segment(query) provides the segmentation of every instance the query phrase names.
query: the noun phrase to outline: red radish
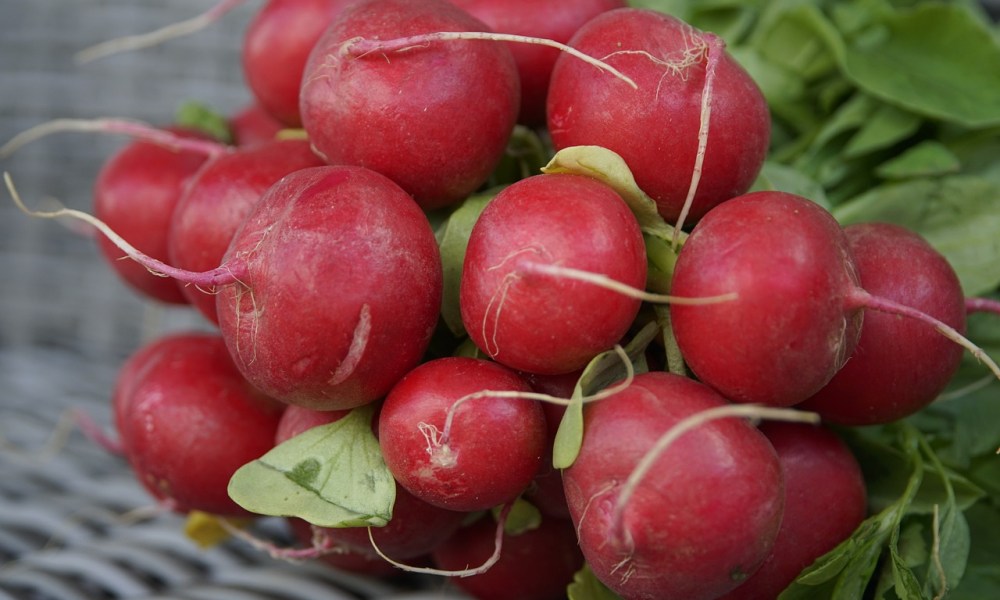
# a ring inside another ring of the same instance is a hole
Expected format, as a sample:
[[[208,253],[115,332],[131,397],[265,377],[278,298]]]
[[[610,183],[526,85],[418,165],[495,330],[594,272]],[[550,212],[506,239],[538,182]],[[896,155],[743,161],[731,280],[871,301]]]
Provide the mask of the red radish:
[[[864,519],[867,511],[866,485],[859,464],[850,450],[831,430],[815,425],[781,422],[765,422],[759,427],[777,451],[785,482],[784,518],[771,554],[760,568],[746,581],[722,598],[726,600],[773,600],[812,562],[848,538]]]
[[[168,260],[168,230],[173,211],[190,180],[209,157],[202,153],[191,151],[178,152],[149,142],[140,140],[131,142],[108,159],[100,170],[93,188],[94,215],[133,243],[143,253],[160,260]],[[147,297],[171,304],[186,304],[187,300],[177,281],[152,274],[143,266],[131,260],[120,260],[126,255],[104,237],[97,239],[100,250],[116,273],[133,289]],[[180,135],[201,136],[188,130],[172,130]]]
[[[317,532],[311,524],[301,519],[293,518],[288,520],[289,526],[294,537],[303,545],[302,552],[312,559],[337,570],[360,574],[372,577],[385,577],[401,573],[396,567],[377,555],[344,546],[331,546],[324,549],[320,554],[316,554],[316,548],[325,541],[323,531]]]
[[[234,365],[219,335],[203,333],[179,333],[158,339],[136,352],[123,366],[115,394],[116,422],[127,458],[138,479],[153,496],[181,512],[196,510],[222,515],[245,516],[246,512],[229,498],[227,488],[230,477],[242,465],[257,458],[272,447],[282,405],[266,397],[246,382]]]
[[[395,560],[406,560],[425,555],[451,535],[468,515],[464,513],[453,511],[430,505],[397,486],[396,495],[391,518],[387,525],[373,529],[371,540],[366,527],[331,528],[321,527],[311,528],[316,548],[332,547],[351,555],[365,554],[380,563],[386,564],[372,546],[372,539],[380,551]],[[289,406],[285,411],[279,424],[275,442],[279,444],[313,427],[335,421],[346,415],[348,411],[314,411],[296,406]]]
[[[556,61],[549,90],[547,123],[556,149],[581,145],[601,145],[623,156],[640,187],[655,200],[664,219],[680,225],[686,217],[696,221],[713,206],[747,191],[762,167],[770,139],[770,115],[764,97],[752,78],[725,52],[720,39],[661,12],[626,7],[602,13],[582,26],[568,43],[576,49],[611,64],[637,83],[635,91],[618,80],[599,74],[584,63],[563,55]],[[689,195],[691,202],[688,214],[682,218]]]
[[[483,22],[496,32],[548,39],[563,43],[568,42],[574,33],[587,21],[603,12],[626,6],[625,0],[573,0],[558,2],[539,3],[535,0],[450,0],[455,4]],[[531,126],[543,126],[545,121],[546,100],[552,68],[560,53],[557,49],[534,45],[511,43],[509,47],[517,64],[521,88],[519,122]]]
[[[458,203],[482,185],[502,156],[516,121],[520,90],[514,59],[504,44],[460,40],[413,44],[393,51],[361,46],[356,37],[387,39],[444,31],[485,31],[487,26],[444,0],[369,0],[350,5],[331,25],[314,47],[305,69],[300,106],[303,125],[316,149],[332,163],[361,165],[387,175],[410,193],[425,210]]]
[[[833,217],[821,207],[803,198],[779,192],[756,192],[732,199],[707,214],[691,233],[678,256],[671,285],[672,293],[685,296],[735,291],[736,300],[699,307],[671,305],[670,314],[676,341],[689,367],[699,378],[731,400],[779,406],[796,405],[825,385],[852,353],[861,328],[862,311],[851,294],[860,289],[845,235]]]
[[[565,373],[582,369],[594,356],[618,343],[634,320],[641,304],[639,300],[588,282],[536,272],[536,268],[552,266],[598,274],[633,288],[644,288],[646,275],[645,247],[638,222],[621,197],[608,186],[586,176],[564,174],[530,176],[504,189],[487,205],[472,230],[466,252],[460,288],[460,305],[463,322],[473,342],[493,359],[517,370],[545,374]]]
[[[760,566],[770,552],[782,518],[784,490],[780,464],[772,446],[756,428],[741,419],[714,420],[686,432],[652,462],[652,467],[630,492],[619,517],[616,508],[632,472],[666,432],[689,416],[727,405],[726,401],[707,386],[684,377],[661,371],[636,375],[631,385],[611,396],[584,407],[584,438],[577,460],[563,473],[566,496],[584,555],[597,578],[624,598],[659,598],[712,599],[733,589]]]
[[[541,467],[546,443],[546,426],[541,407],[534,401],[517,396],[531,391],[526,382],[514,372],[498,364],[479,359],[450,357],[425,362],[406,375],[386,397],[379,416],[379,440],[387,466],[401,485],[417,497],[431,504],[452,510],[469,511],[488,509],[513,500],[526,489]]]
[[[258,103],[254,102],[243,107],[227,119],[232,136],[234,144],[238,146],[247,146],[263,142],[273,141],[284,128],[284,125],[267,112]]]
[[[330,22],[354,0],[270,0],[260,7],[245,31],[242,47],[242,61],[244,78],[257,103],[276,119],[290,127],[300,127],[299,96],[304,68],[310,52]]]
[[[673,272],[672,293],[682,296],[701,296],[724,291],[737,294],[733,301],[703,306],[671,305],[670,314],[676,341],[685,360],[697,377],[733,401],[789,406],[801,403],[824,387],[849,359],[858,341],[863,312],[878,311],[922,322],[924,327],[968,349],[1000,377],[996,363],[949,325],[917,309],[863,289],[846,234],[826,209],[800,196],[772,191],[746,194],[716,207],[696,226],[682,248]]]
[[[872,425],[892,422],[914,413],[928,405],[943,391],[960,365],[963,348],[924,323],[892,314],[867,312],[858,346],[851,357],[830,382],[799,406],[818,413],[828,422],[850,425]],[[946,259],[919,235],[900,226],[884,223],[864,223],[846,227],[845,232],[862,287],[870,293],[914,308],[945,323],[961,333],[965,330],[966,305],[958,277]]]
[[[566,597],[566,587],[573,579],[574,574],[583,566],[583,557],[578,547],[575,532],[570,521],[544,518],[538,527],[513,535],[505,533],[500,558],[488,571],[467,577],[455,577],[451,579],[455,586],[479,600],[559,600]],[[434,563],[441,569],[447,571],[459,571],[485,562],[494,549],[496,524],[492,518],[482,518],[463,528],[432,552]]]
[[[268,188],[285,175],[300,169],[322,165],[323,161],[313,153],[307,140],[274,140],[242,148],[214,158],[202,167],[189,182],[174,209],[169,228],[168,247],[170,263],[177,268],[198,272],[212,269],[221,263],[235,233],[253,206]],[[214,291],[185,285],[182,290],[187,300],[212,322],[218,322]]]
[[[382,175],[360,167],[325,166],[296,170],[271,187],[254,207],[229,247],[221,275],[228,274],[240,283],[222,286],[216,298],[220,328],[241,372],[264,391],[285,402],[322,410],[354,408],[380,398],[407,372],[419,363],[428,345],[440,311],[442,276],[438,247],[426,216],[402,189]]]

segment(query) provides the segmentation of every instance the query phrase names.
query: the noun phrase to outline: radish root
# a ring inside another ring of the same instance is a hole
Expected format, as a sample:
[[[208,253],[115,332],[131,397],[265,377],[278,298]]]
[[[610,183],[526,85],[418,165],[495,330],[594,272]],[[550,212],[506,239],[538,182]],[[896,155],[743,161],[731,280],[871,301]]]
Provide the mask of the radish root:
[[[480,40],[539,45],[551,47],[571,55],[616,77],[634,89],[638,88],[637,84],[630,78],[605,62],[585,54],[567,45],[548,39],[510,34],[486,32],[435,32],[388,40],[381,40],[358,37],[345,41],[340,48],[340,55],[360,58],[373,53],[403,52],[427,46],[431,43],[439,41]]]
[[[142,121],[129,119],[114,118],[77,119],[65,118],[48,121],[30,128],[16,135],[0,147],[0,159],[8,157],[25,145],[52,134],[66,132],[90,132],[123,134],[135,139],[155,144],[177,152],[188,151],[212,157],[230,151],[229,147],[224,144],[210,140],[180,136]]]
[[[112,39],[89,47],[76,53],[74,59],[79,65],[101,58],[126,51],[140,49],[154,46],[172,39],[192,34],[210,25],[234,8],[242,4],[245,0],[220,0],[217,4],[205,12],[190,19],[171,24],[153,31]]]

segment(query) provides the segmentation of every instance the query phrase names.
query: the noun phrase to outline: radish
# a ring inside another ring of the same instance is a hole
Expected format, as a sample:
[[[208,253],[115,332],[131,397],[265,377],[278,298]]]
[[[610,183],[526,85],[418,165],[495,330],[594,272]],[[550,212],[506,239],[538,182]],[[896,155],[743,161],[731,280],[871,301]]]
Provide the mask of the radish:
[[[867,512],[866,484],[859,464],[847,445],[829,429],[809,424],[781,422],[765,422],[759,428],[775,448],[781,465],[785,486],[784,518],[772,551],[762,566],[746,581],[722,598],[726,600],[773,600],[810,564],[848,538],[861,523]]]
[[[415,496],[431,504],[456,511],[471,511],[487,509],[512,501],[525,490],[541,468],[546,442],[546,423],[541,407],[534,401],[519,396],[531,391],[526,382],[514,372],[493,362],[473,358],[448,357],[425,362],[406,375],[388,394],[380,412],[378,437],[386,464],[398,482]]]
[[[378,545],[379,550],[396,560],[412,559],[426,554],[450,536],[468,515],[464,513],[445,509],[430,505],[397,486],[391,519],[387,525],[373,529],[370,538],[366,527],[346,527],[340,528],[312,527],[311,538],[316,549],[325,556],[341,554],[353,555],[362,554],[369,556],[372,562],[389,565],[378,556],[372,546],[372,541]],[[289,406],[281,416],[274,442],[279,444],[313,427],[337,420],[346,415],[348,411],[316,411],[296,406]]]
[[[285,126],[256,102],[251,102],[238,110],[226,120],[235,145],[240,146],[246,146],[274,140]]]
[[[146,269],[207,289],[217,289],[217,311],[221,332],[241,374],[267,394],[286,403],[327,410],[359,407],[382,397],[397,380],[418,364],[428,346],[440,313],[442,279],[440,254],[427,217],[403,190],[381,174],[359,167],[324,166],[301,169],[284,177],[263,195],[236,234],[221,266],[206,272],[187,272],[142,254],[97,218],[77,210],[31,211],[24,206],[8,173],[4,179],[17,206],[30,215],[42,218],[70,217],[88,222]]]
[[[198,272],[212,269],[221,263],[235,233],[253,206],[268,188],[285,175],[300,169],[322,165],[323,161],[313,153],[307,140],[274,140],[238,149],[214,158],[206,164],[192,177],[174,209],[170,221],[167,241],[170,263],[177,268]],[[195,286],[183,286],[182,291],[187,300],[212,322],[218,322],[215,295]]]
[[[299,103],[304,127],[317,150],[331,163],[361,165],[387,175],[410,193],[425,210],[456,204],[482,185],[501,158],[516,121],[520,90],[514,59],[505,45],[464,40],[410,44],[392,49],[364,45],[358,38],[388,39],[442,31],[482,31],[488,28],[482,23],[446,1],[369,0],[352,4],[340,14],[317,42],[306,64]]]
[[[559,600],[566,597],[566,589],[576,571],[583,566],[583,557],[578,547],[575,533],[571,521],[556,519],[543,519],[538,527],[514,534],[504,533],[503,550],[498,561],[486,572],[466,577],[455,577],[451,579],[455,586],[478,600]],[[486,517],[460,529],[432,552],[434,562],[441,570],[458,571],[484,562],[493,550],[496,524],[492,518]]]
[[[353,408],[377,400],[422,359],[437,321],[441,302],[441,263],[435,238],[425,215],[405,192],[384,176],[360,167],[325,166],[296,170],[268,189],[245,220],[227,252],[221,276],[237,283],[222,286],[216,297],[219,326],[241,372],[263,391],[285,402],[322,410]]]
[[[558,2],[540,3],[534,0],[450,0],[456,5],[482,21],[496,32],[548,39],[563,43],[568,42],[574,33],[586,22],[602,12],[626,6],[624,0],[575,0]],[[544,125],[547,95],[552,68],[560,54],[558,50],[541,46],[513,43],[509,45],[517,66],[522,89],[518,122],[532,127]]]
[[[547,124],[556,149],[584,145],[602,146],[620,154],[631,169],[640,188],[652,196],[665,219],[681,228],[686,219],[697,220],[712,207],[748,190],[763,165],[770,138],[770,118],[767,103],[753,79],[724,51],[723,42],[713,34],[703,32],[672,16],[650,10],[623,8],[602,13],[582,26],[568,44],[615,67],[637,83],[637,91],[612,78],[600,76],[582,62],[561,55],[553,69],[547,104]]]
[[[689,416],[728,405],[726,401],[709,387],[687,378],[664,372],[636,374],[632,384],[603,400],[584,406],[584,441],[576,460],[563,473],[567,501],[578,533],[581,549],[596,577],[624,598],[683,598],[692,600],[716,598],[737,586],[760,566],[770,552],[782,518],[784,495],[781,468],[773,448],[758,430],[743,420],[716,420],[687,431],[653,462],[643,478],[633,486],[626,482],[664,433]]]
[[[476,345],[493,359],[514,369],[541,374],[560,374],[582,369],[594,356],[618,343],[637,316],[640,300],[587,282],[543,273],[538,270],[551,267],[595,273],[631,288],[644,288],[646,273],[645,247],[638,222],[621,197],[611,187],[583,175],[547,174],[525,178],[504,189],[487,205],[472,230],[466,252],[461,281],[460,302],[463,324]]]
[[[247,27],[241,48],[243,73],[247,85],[259,105],[277,120],[290,127],[300,127],[302,122],[299,111],[299,97],[304,69],[310,52],[331,21],[354,0],[270,0],[260,7]]]
[[[945,388],[958,369],[962,356],[962,348],[924,323],[890,314],[871,312],[866,315],[860,339],[852,357],[825,386],[799,406],[820,414],[826,421],[848,425],[868,425],[892,422],[914,413],[930,404]],[[962,334],[965,329],[966,305],[958,277],[945,258],[917,234],[900,226],[884,223],[863,223],[846,227],[845,232],[862,287],[872,294],[903,304],[937,319]]]
[[[871,309],[922,321],[931,329],[974,352],[1000,378],[1000,368],[979,349],[946,324],[915,309],[863,290],[846,235],[828,211],[803,197],[781,192],[753,192],[727,201],[709,212],[695,227],[680,252],[674,269],[671,292],[681,296],[697,296],[723,292],[736,293],[734,301],[701,306],[671,305],[670,315],[677,344],[691,372],[730,400],[788,407],[804,401],[826,385],[853,353],[860,333],[863,313]]]
[[[228,480],[239,467],[271,448],[283,406],[254,389],[236,369],[220,336],[207,333],[179,333],[157,339],[140,349],[123,365],[115,393],[115,420],[126,456],[138,479],[152,495],[175,510],[182,512],[194,510],[223,515],[244,516],[249,514],[230,499],[227,492]]]

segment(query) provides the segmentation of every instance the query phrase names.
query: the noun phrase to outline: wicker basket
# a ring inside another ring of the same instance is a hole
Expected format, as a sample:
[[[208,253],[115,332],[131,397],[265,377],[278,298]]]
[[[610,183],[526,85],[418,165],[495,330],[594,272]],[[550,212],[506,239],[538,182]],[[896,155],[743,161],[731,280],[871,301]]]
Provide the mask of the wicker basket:
[[[208,327],[193,310],[162,307],[142,300],[117,279],[99,256],[93,240],[56,223],[32,219],[18,212],[4,190],[0,214],[0,599],[50,600],[149,598],[229,599],[401,599],[458,598],[443,580],[404,579],[387,583],[340,572],[318,564],[279,562],[237,540],[204,551],[184,535],[182,516],[162,512],[149,514],[154,502],[138,485],[125,463],[76,430],[62,426],[70,409],[84,411],[102,427],[110,427],[109,395],[119,364],[144,341],[171,331]],[[199,100],[227,113],[249,102],[239,63],[240,37],[257,4],[249,2],[198,34],[154,48],[126,53],[81,66],[73,61],[75,51],[117,36],[147,31],[198,14],[212,4],[210,0],[45,2],[26,1],[0,2],[0,141],[52,118],[117,116],[167,123],[182,100]],[[65,133],[29,144],[0,165],[11,174],[25,201],[36,206],[50,196],[73,208],[90,209],[92,182],[102,162],[125,140],[94,134]],[[281,543],[291,540],[281,521],[264,520],[258,533]]]

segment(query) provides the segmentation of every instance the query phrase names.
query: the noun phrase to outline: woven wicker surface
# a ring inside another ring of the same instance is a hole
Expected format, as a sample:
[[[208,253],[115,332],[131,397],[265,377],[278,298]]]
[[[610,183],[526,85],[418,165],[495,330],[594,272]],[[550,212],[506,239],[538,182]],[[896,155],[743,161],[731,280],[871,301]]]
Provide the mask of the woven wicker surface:
[[[110,426],[108,396],[120,363],[143,342],[168,331],[208,327],[192,310],[166,308],[143,301],[116,279],[97,253],[93,240],[57,223],[32,219],[17,211],[4,190],[0,210],[0,599],[64,600],[137,598],[262,599],[454,598],[441,580],[384,583],[344,574],[322,566],[277,561],[239,541],[202,551],[183,535],[183,518],[170,514],[138,515],[152,507],[152,500],[136,483],[124,462],[72,428],[61,427],[69,409],[83,410],[106,429]],[[201,33],[154,48],[127,53],[84,65],[74,64],[74,52],[109,38],[146,31],[199,14],[212,1],[135,2],[131,0],[0,0],[0,142],[50,118],[118,116],[167,123],[182,100],[197,99],[229,113],[249,102],[239,64],[239,47],[244,27],[259,3],[250,1]],[[72,208],[90,209],[92,181],[104,159],[125,141],[119,137],[66,132],[28,145],[0,164],[13,178],[26,202],[36,205],[51,197]],[[281,523],[264,521],[260,533],[280,542],[289,541]]]

